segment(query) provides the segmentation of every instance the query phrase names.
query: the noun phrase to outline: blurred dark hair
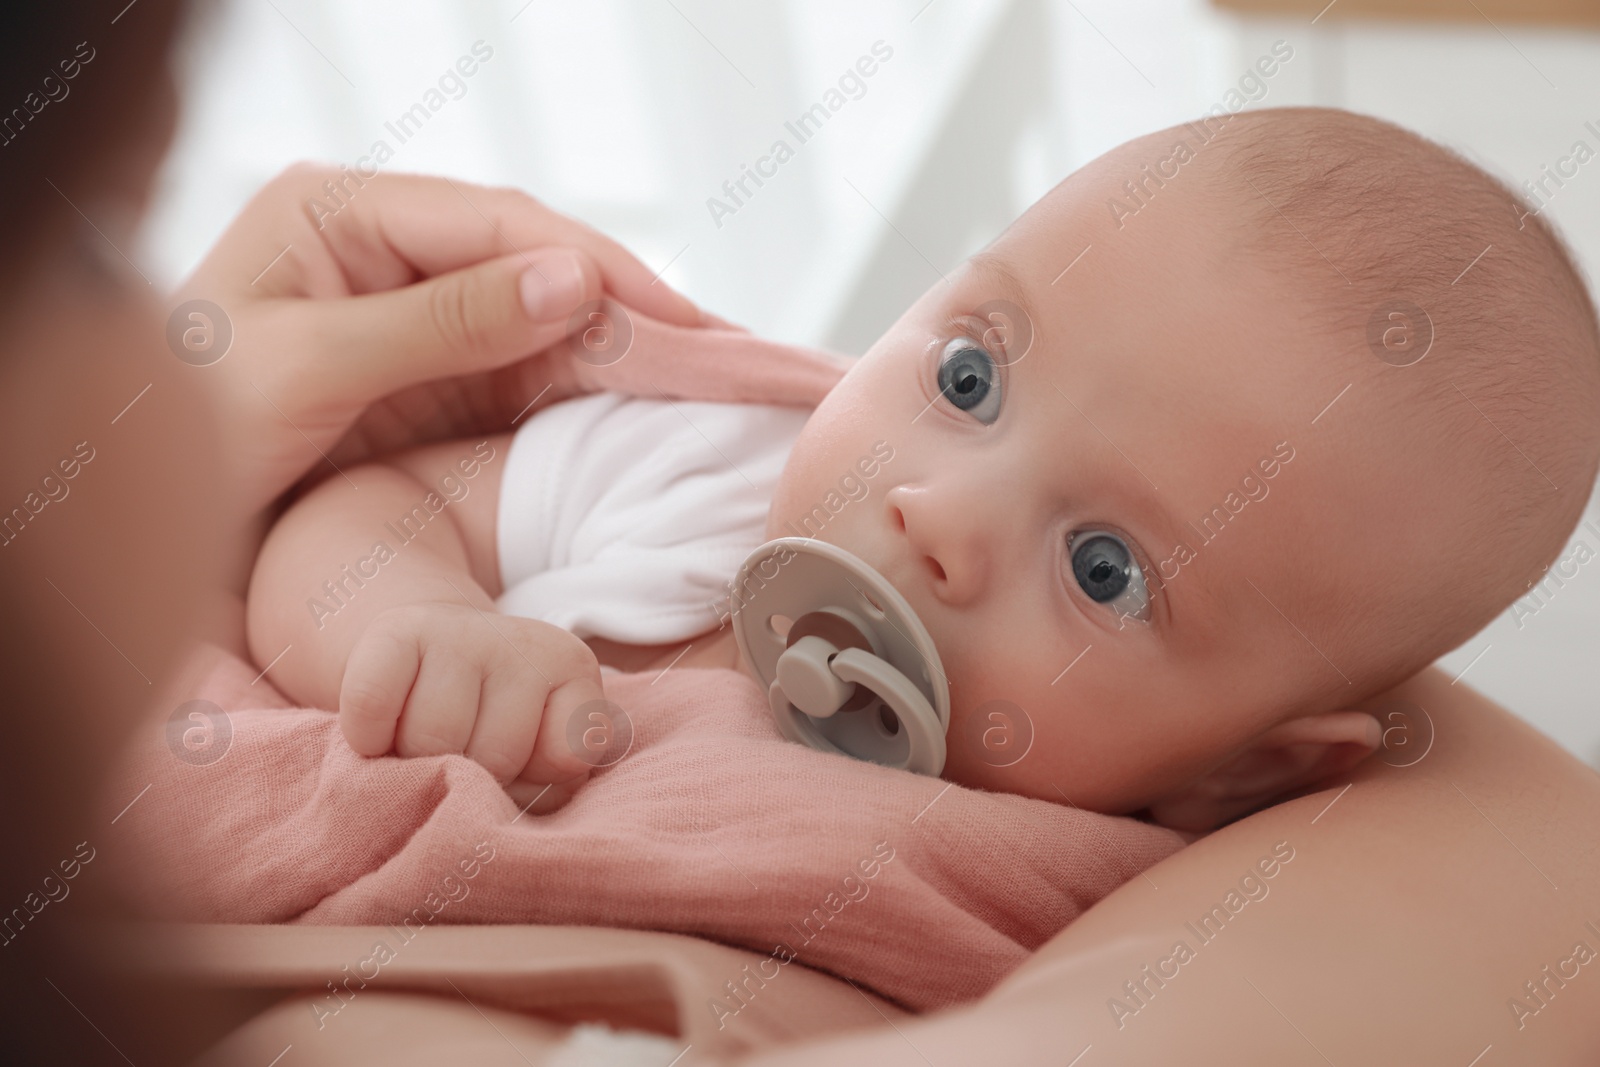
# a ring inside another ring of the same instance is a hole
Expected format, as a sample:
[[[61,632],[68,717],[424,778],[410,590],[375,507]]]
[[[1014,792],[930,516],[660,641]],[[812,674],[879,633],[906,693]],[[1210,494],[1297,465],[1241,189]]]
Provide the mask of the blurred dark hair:
[[[92,192],[113,179],[105,166],[110,153],[128,146],[130,138],[165,137],[171,91],[168,64],[171,45],[186,4],[179,0],[57,0],[50,2],[8,4],[0,19],[0,241],[6,252],[0,264],[0,283],[11,282],[76,212],[63,197]],[[82,44],[92,51],[93,59],[67,78]]]
[[[70,239],[79,219],[71,201],[94,203],[102,191],[127,188],[130,161],[150,158],[166,144],[174,117],[168,59],[184,5],[180,0],[47,0],[7,5],[0,17],[0,270],[0,322],[4,320],[24,278],[49,248]],[[119,981],[104,969],[111,951],[93,941],[96,886],[88,885],[84,898],[0,946],[0,1047],[9,1063],[123,1064],[125,1050],[142,1063],[171,1061],[166,1035],[187,1025],[171,992],[150,983]],[[17,574],[0,575],[0,596],[6,615],[0,658],[6,741],[0,752],[0,794],[7,812],[0,827],[0,918],[10,920],[19,908],[25,925],[41,883],[58,859],[42,843],[71,841],[72,811],[62,801],[101,769],[71,765],[72,747],[61,743],[62,718],[39,668],[44,649],[36,629],[10,615],[20,609],[10,592]],[[23,356],[0,350],[0,360]]]

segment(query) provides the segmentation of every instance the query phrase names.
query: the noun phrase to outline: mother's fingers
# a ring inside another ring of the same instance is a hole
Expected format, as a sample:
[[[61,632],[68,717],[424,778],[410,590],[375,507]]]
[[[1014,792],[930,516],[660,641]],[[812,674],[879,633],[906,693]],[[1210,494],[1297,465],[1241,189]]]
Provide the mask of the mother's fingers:
[[[328,395],[356,399],[375,398],[417,383],[493,370],[545,349],[568,334],[571,315],[584,303],[600,297],[600,273],[588,256],[567,248],[547,248],[523,254],[513,254],[436,276],[410,285],[342,300],[307,301],[301,308],[306,342],[316,350],[314,373]]]
[[[598,264],[607,291],[626,303],[665,321],[688,327],[701,325],[702,312],[690,301],[659,280],[659,276],[619,244],[582,223],[555,212],[519,190],[488,188],[445,180],[450,192],[505,243],[523,250],[543,244],[558,244],[580,249]],[[398,220],[385,219],[385,232],[403,253],[411,244],[407,230],[416,217],[409,214]],[[402,200],[408,205],[427,193],[420,187]],[[443,204],[443,191],[434,186],[433,191]],[[384,200],[376,202],[382,212]],[[415,252],[423,252],[419,241]]]
[[[492,258],[554,245],[578,248],[596,263],[609,293],[661,320],[690,327],[701,324],[701,312],[620,245],[583,224],[554,211],[520,190],[486,187],[447,178],[383,173],[354,189],[346,173],[344,207],[336,214],[319,218],[321,238],[346,266],[349,283],[357,293],[394,286],[394,264],[370,255],[375,250],[388,251],[424,277],[451,271]],[[307,176],[318,187],[318,174]]]

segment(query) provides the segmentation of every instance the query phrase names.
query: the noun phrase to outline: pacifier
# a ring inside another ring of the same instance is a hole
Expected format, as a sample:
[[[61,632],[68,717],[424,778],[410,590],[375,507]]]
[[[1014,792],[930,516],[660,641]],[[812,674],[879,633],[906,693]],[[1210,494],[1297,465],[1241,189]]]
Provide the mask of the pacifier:
[[[950,719],[948,685],[932,639],[903,596],[882,576],[854,555],[834,545],[809,538],[785,537],[761,545],[742,563],[732,588],[730,608],[737,644],[749,671],[767,688],[770,706],[783,736],[811,748],[938,777],[946,761],[946,735]]]

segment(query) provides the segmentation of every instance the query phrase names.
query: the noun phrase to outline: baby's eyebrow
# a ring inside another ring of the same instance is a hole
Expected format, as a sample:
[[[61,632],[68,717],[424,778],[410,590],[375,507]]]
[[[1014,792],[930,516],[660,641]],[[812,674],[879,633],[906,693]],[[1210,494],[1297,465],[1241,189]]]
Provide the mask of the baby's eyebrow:
[[[1038,321],[1023,283],[1004,258],[997,254],[989,252],[979,252],[968,258],[967,264],[972,282],[983,289],[997,291],[1000,297],[1016,305],[1032,329],[1037,333]]]

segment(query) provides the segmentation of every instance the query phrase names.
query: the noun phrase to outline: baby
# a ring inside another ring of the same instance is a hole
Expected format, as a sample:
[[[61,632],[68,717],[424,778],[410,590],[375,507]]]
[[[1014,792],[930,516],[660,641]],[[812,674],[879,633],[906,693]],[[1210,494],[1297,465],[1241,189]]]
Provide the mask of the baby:
[[[567,741],[570,718],[603,695],[601,669],[741,668],[727,617],[707,605],[763,540],[800,532],[846,548],[902,592],[936,641],[951,690],[949,780],[1203,832],[1348,769],[1381,745],[1381,726],[1362,704],[1470,637],[1538,579],[1578,521],[1600,464],[1600,338],[1587,290],[1557,236],[1502,185],[1456,155],[1387,123],[1332,110],[1278,108],[1180,126],[1127,143],[1074,173],[909,309],[813,411],[593,395],[540,410],[513,435],[426,447],[329,478],[285,513],[262,548],[248,599],[251,651],[267,663],[279,688],[309,706],[337,707],[347,741],[363,755],[465,753],[544,811],[578,788],[591,767]],[[1031,738],[1021,759],[1003,760],[968,742],[997,710]],[[450,497],[418,530],[386,528],[438,486]],[[355,561],[371,580],[330,599],[323,585]]]

